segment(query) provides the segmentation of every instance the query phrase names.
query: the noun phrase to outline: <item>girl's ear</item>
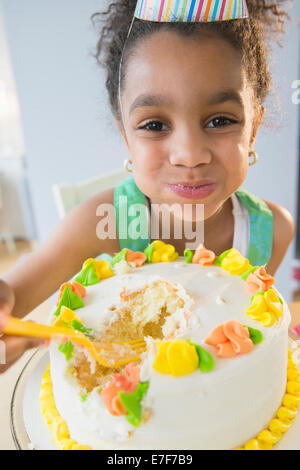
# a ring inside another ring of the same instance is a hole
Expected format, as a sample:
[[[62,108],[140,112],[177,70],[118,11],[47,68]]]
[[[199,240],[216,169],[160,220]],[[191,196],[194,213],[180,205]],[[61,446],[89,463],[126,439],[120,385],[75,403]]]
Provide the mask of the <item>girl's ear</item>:
[[[254,118],[252,132],[250,142],[250,146],[251,148],[255,146],[254,145],[256,138],[257,133],[263,118],[266,109],[264,106],[260,106],[259,110],[255,116]]]
[[[121,134],[128,151],[129,151],[128,141],[127,139],[125,130],[122,123],[119,119],[115,118],[115,122]]]

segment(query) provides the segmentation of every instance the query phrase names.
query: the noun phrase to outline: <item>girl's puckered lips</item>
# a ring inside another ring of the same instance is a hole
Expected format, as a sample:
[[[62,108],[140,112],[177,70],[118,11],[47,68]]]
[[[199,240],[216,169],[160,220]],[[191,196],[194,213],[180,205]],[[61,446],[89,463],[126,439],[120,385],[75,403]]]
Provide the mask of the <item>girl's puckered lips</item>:
[[[210,180],[206,179],[206,180],[195,181],[191,182],[183,182],[168,184],[168,187],[175,193],[180,196],[184,198],[191,199],[202,199],[210,195],[216,188],[216,184],[215,180]]]

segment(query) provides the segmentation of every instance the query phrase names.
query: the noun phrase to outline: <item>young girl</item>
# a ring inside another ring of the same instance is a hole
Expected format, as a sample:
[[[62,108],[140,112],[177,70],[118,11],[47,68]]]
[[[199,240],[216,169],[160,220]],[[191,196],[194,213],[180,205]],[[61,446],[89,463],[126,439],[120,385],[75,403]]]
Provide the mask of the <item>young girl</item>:
[[[95,19],[104,18],[106,22],[99,39],[97,57],[103,53],[107,74],[106,84],[114,117],[130,155],[125,167],[133,174],[115,189],[102,192],[72,210],[59,225],[46,243],[6,275],[0,285],[0,332],[9,314],[22,318],[58,289],[60,285],[79,271],[85,258],[95,257],[104,252],[113,254],[125,246],[134,249],[143,249],[151,240],[151,236],[138,240],[100,239],[95,232],[99,219],[95,213],[100,204],[114,204],[117,216],[119,212],[119,196],[126,195],[130,203],[139,202],[148,210],[153,203],[204,205],[204,238],[206,247],[218,254],[234,246],[248,256],[252,264],[267,264],[268,273],[274,275],[283,258],[294,235],[294,221],[287,210],[271,202],[262,200],[239,189],[246,179],[249,165],[256,162],[255,139],[265,111],[263,104],[271,88],[271,79],[266,56],[265,35],[268,30],[280,32],[286,15],[276,1],[247,0],[249,17],[235,20],[193,23],[141,21],[137,19],[131,24],[137,0],[117,0],[111,4],[107,12],[94,15]],[[4,371],[28,348],[38,343],[32,340],[4,336],[0,339],[6,343],[7,364],[0,367],[0,372]],[[181,256],[188,240],[175,238],[171,226],[170,237],[161,239],[174,245]],[[119,230],[117,217],[114,222]]]

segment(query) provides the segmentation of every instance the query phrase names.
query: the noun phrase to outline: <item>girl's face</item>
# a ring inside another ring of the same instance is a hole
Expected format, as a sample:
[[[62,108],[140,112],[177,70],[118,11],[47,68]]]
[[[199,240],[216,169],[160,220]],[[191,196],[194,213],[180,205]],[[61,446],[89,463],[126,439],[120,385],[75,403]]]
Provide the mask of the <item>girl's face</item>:
[[[151,198],[151,202],[173,204],[201,203],[205,205],[205,219],[216,213],[227,199],[241,186],[247,175],[249,151],[253,149],[255,135],[262,116],[255,116],[252,98],[252,92],[247,83],[239,54],[225,41],[219,38],[199,37],[184,37],[172,32],[156,32],[136,48],[127,64],[125,86],[122,95],[122,105],[125,132],[121,129],[132,162],[135,182],[142,192]]]

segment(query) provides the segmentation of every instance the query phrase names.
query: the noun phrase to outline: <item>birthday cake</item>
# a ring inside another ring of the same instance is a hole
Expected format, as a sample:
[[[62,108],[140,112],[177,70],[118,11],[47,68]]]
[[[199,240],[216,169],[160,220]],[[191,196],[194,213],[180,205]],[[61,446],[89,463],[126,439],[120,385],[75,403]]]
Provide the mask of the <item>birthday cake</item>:
[[[172,246],[156,240],[148,246],[144,253],[124,249],[113,258],[87,260],[75,279],[61,286],[51,324],[67,327],[90,339],[98,350],[103,362],[97,362],[86,348],[67,337],[52,341],[50,348],[50,363],[43,377],[40,396],[41,408],[56,447],[63,450],[83,449],[271,449],[290,426],[296,414],[300,395],[299,373],[288,349],[288,330],[290,315],[287,305],[274,286],[274,278],[267,273],[264,267],[253,266],[234,248],[218,256],[201,245],[195,252],[186,249],[183,257],[179,257]],[[109,350],[103,349],[103,344],[110,345]]]

